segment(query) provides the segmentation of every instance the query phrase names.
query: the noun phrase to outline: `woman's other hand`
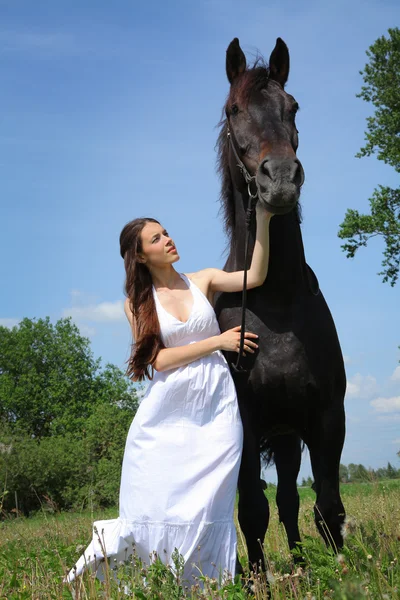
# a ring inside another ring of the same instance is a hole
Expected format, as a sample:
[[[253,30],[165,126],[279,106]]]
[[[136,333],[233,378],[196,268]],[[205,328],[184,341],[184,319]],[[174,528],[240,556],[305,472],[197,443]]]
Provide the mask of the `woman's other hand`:
[[[220,344],[220,350],[228,351],[239,352],[240,344],[240,338],[241,326],[237,326],[233,328],[226,331],[218,336]],[[250,332],[245,332],[244,338],[243,355],[246,352],[254,353],[256,348],[258,348],[258,344],[253,341],[254,339],[258,339],[258,335]]]

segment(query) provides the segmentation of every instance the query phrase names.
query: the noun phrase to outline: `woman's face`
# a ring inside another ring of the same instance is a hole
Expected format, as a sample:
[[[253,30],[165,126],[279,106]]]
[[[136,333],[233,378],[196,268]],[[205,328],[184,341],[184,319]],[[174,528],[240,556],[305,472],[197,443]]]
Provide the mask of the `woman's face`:
[[[152,267],[162,266],[176,262],[180,258],[173,241],[166,230],[161,225],[157,223],[148,222],[143,228],[141,232],[142,251],[141,256],[147,266],[154,266]]]

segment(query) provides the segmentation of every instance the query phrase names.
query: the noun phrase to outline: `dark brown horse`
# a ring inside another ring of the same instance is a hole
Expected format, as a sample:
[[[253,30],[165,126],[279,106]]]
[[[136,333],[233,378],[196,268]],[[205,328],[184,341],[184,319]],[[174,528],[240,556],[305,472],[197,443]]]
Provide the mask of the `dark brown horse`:
[[[246,329],[259,334],[259,352],[244,359],[247,374],[234,374],[244,429],[244,448],[239,480],[239,523],[246,539],[250,565],[264,565],[261,544],[269,523],[269,508],[260,481],[260,451],[274,460],[278,474],[277,502],[280,520],[284,524],[291,550],[300,539],[298,524],[299,499],[296,482],[300,466],[302,440],[309,448],[316,490],[315,519],[317,527],[326,543],[337,549],[343,544],[341,529],[345,514],[339,491],[339,466],[345,431],[344,398],[346,384],[343,359],[333,319],[313,273],[306,263],[302,239],[298,201],[304,177],[303,169],[296,155],[298,143],[295,116],[298,106],[294,98],[284,90],[289,71],[289,53],[286,45],[279,37],[267,67],[260,59],[249,69],[238,40],[234,39],[227,50],[226,69],[230,88],[218,144],[222,192],[221,197],[230,244],[225,271],[244,269],[245,212],[248,202],[248,187],[237,159],[242,161],[250,174],[254,175],[259,201],[276,214],[270,223],[270,262],[268,275],[264,284],[247,292]],[[241,294],[223,293],[216,298],[215,307],[222,332],[240,323]],[[253,221],[250,236],[250,258],[255,238],[255,225]],[[227,355],[229,362],[236,357]]]

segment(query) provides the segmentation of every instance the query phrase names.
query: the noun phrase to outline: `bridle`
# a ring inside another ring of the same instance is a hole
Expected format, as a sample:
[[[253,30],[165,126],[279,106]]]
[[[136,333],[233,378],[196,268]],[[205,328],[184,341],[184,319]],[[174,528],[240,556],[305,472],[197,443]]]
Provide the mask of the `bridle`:
[[[247,185],[248,201],[245,220],[246,224],[245,249],[243,285],[241,313],[241,331],[238,357],[235,363],[230,363],[236,373],[246,374],[249,370],[242,367],[241,362],[244,344],[245,324],[245,318],[247,298],[247,273],[248,251],[249,236],[251,223],[258,197],[258,188],[255,175],[250,175],[246,167],[238,155],[230,128],[228,118],[227,121],[227,136],[238,167]],[[312,295],[316,296],[320,293],[318,281],[314,273],[312,273],[317,283],[316,290],[312,289],[310,281],[310,274],[306,272],[309,289]]]
[[[244,346],[245,324],[245,320],[247,297],[247,270],[248,254],[249,236],[251,223],[258,197],[258,190],[255,175],[251,175],[237,153],[229,125],[229,121],[227,121],[227,135],[229,142],[237,163],[237,166],[241,172],[243,177],[247,184],[248,200],[245,219],[246,225],[245,250],[243,284],[241,315],[241,328],[239,348],[239,352],[236,363],[231,363],[232,367],[236,373],[246,374],[249,371],[241,365],[241,360]]]

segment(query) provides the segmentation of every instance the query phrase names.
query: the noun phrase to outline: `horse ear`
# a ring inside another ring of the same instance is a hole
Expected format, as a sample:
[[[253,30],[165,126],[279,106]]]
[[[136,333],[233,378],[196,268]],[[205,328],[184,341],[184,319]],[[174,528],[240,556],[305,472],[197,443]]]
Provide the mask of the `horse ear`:
[[[289,73],[289,68],[290,64],[289,53],[287,46],[281,38],[277,38],[276,44],[274,49],[271,54],[269,62],[270,74],[270,78],[280,83],[283,88],[287,81]]]
[[[246,68],[246,59],[244,54],[240,46],[238,38],[234,38],[230,44],[227,50],[226,57],[226,71],[228,80],[231,85],[236,78],[244,72]]]

